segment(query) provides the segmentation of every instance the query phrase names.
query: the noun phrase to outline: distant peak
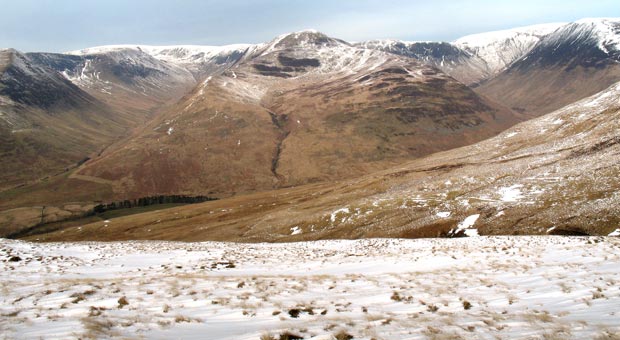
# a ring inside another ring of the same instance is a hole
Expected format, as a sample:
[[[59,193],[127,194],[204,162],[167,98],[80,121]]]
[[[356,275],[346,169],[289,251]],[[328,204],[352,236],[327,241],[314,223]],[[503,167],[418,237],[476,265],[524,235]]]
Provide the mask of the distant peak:
[[[599,49],[608,55],[620,51],[620,18],[585,18],[568,25],[557,38],[570,37],[588,37],[595,41]]]
[[[300,39],[313,39],[321,37],[329,38],[327,35],[314,29],[304,29],[306,30],[302,30],[283,34],[279,36],[275,39],[273,40],[279,40],[279,41],[287,38]]]
[[[344,44],[349,46],[350,44],[344,41],[330,37],[325,34],[314,29],[306,29],[299,31],[283,34],[272,40],[268,45],[270,46],[270,50],[282,48],[300,47],[309,46],[332,46]]]
[[[502,30],[493,31],[473,34],[462,37],[453,42],[458,45],[481,46],[489,45],[502,40],[521,35],[540,36],[548,35],[567,23],[548,23],[546,24],[540,24],[520,27]]]

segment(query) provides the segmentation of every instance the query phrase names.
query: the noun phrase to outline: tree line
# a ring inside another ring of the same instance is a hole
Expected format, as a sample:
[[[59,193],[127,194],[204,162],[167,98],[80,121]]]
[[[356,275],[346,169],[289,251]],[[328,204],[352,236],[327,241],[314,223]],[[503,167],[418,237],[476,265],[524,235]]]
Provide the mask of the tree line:
[[[80,219],[102,213],[106,211],[120,209],[138,207],[161,204],[171,203],[190,204],[216,200],[218,199],[206,196],[161,195],[159,196],[151,196],[130,200],[126,200],[108,203],[101,203],[86,212],[76,213],[58,220],[48,222],[44,221],[44,213],[46,206],[42,207],[41,217],[41,221],[35,225],[22,229],[2,237],[10,239],[15,239],[27,236],[42,234],[48,232],[53,232],[65,228],[61,223]]]
[[[97,214],[112,210],[147,206],[151,205],[177,203],[186,204],[200,203],[208,201],[216,200],[216,198],[205,196],[194,196],[172,195],[160,195],[158,196],[151,196],[130,200],[126,200],[99,204],[94,207],[92,211],[93,214]]]

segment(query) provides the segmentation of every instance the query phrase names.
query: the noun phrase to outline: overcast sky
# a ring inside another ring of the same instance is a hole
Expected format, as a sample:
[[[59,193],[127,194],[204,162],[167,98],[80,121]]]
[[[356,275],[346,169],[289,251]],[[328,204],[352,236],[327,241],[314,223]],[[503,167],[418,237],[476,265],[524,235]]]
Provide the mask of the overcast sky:
[[[237,43],[255,43],[268,41],[280,34],[309,28],[313,28],[335,37],[350,41],[391,38],[405,40],[435,40],[450,41],[468,34],[540,23],[573,21],[585,17],[620,17],[620,0],[502,0],[411,0],[407,1],[389,0],[353,0],[347,1],[325,0],[300,1],[290,0],[99,0],[0,0],[2,15],[0,22],[0,47],[12,47],[25,52],[38,51],[60,52],[107,44],[150,44],[155,45],[188,44],[219,45]]]

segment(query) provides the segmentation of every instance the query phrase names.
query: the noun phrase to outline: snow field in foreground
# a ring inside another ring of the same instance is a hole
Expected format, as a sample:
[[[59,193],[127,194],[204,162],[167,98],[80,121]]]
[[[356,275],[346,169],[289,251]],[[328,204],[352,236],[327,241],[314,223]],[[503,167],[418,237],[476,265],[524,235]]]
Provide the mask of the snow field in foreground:
[[[484,237],[453,239],[378,239],[278,244],[186,243],[163,242],[59,243],[40,244],[0,239],[0,327],[2,338],[111,338],[255,339],[275,337],[286,331],[307,338],[331,339],[336,334],[348,334],[357,339],[424,339],[429,338],[498,339],[589,338],[616,339],[620,331],[620,239],[612,237]]]

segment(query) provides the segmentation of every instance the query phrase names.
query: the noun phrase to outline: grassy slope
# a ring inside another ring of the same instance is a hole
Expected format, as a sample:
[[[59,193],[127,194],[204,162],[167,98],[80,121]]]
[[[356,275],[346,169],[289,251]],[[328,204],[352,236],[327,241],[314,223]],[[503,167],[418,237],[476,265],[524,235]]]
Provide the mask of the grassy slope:
[[[564,66],[557,66],[545,68],[532,68],[531,70],[509,69],[481,85],[475,90],[482,94],[495,99],[516,111],[528,113],[536,117],[561,108],[574,102],[595,94],[620,80],[620,65],[613,64],[603,68],[586,68],[582,67],[568,68]]]
[[[115,190],[129,196],[143,196],[161,193],[204,194],[224,196],[354,177],[386,168],[430,153],[471,143],[496,134],[519,121],[519,116],[480,97],[463,85],[429,67],[398,61],[404,64],[387,64],[369,73],[367,80],[359,81],[360,74],[314,74],[304,77],[283,79],[256,74],[251,64],[219,76],[200,86],[183,101],[155,120],[140,134],[120,147],[85,165],[78,173],[114,182]],[[266,92],[254,98],[245,97],[245,90],[254,86]],[[411,74],[404,71],[403,66],[412,69]]]
[[[137,207],[125,209],[112,210],[90,216],[78,218],[72,218],[56,222],[46,223],[32,228],[24,229],[17,232],[19,236],[11,235],[11,238],[17,237],[36,236],[36,235],[58,231],[91,223],[102,222],[115,218],[149,212],[168,209],[171,208],[185,205],[187,204],[177,204],[172,203],[168,204],[159,204],[141,207]]]
[[[71,229],[61,234],[46,235],[42,240],[114,240],[137,239],[259,241],[291,241],[333,238],[437,236],[448,231],[468,216],[481,215],[474,226],[483,234],[526,234],[571,233],[608,234],[620,225],[620,212],[617,208],[620,198],[620,166],[617,161],[620,145],[617,132],[620,127],[620,109],[614,101],[620,91],[617,87],[585,101],[531,121],[520,124],[496,137],[474,145],[432,155],[389,170],[333,184],[318,184],[255,194],[162,211],[114,219],[105,230],[97,223],[85,226],[79,231]],[[448,217],[439,217],[439,212],[450,212]]]

